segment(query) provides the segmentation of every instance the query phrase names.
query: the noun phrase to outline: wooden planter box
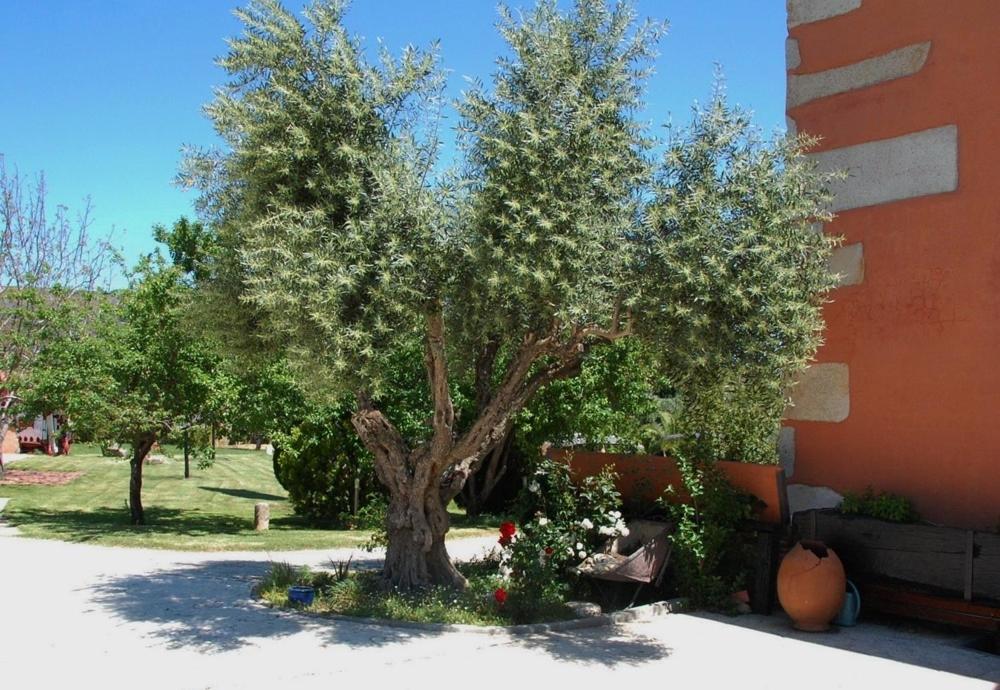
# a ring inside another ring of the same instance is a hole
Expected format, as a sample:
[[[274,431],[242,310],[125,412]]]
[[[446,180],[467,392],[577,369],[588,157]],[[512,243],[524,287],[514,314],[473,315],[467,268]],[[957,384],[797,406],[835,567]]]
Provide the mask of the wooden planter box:
[[[843,562],[849,576],[865,584],[868,591],[867,604],[883,611],[988,629],[1000,629],[1000,535],[924,524],[904,524],[857,516],[845,515],[835,510],[812,510],[795,513],[793,520],[801,537],[821,540],[834,549]]]

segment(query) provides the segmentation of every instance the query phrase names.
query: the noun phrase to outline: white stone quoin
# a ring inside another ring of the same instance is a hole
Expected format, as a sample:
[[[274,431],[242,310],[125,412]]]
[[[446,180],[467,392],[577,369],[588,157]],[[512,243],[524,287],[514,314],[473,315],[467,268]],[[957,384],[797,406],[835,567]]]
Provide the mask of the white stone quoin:
[[[846,171],[846,178],[834,181],[829,185],[834,198],[831,210],[835,212],[928,195],[955,191],[958,186],[958,129],[956,125],[947,125],[896,137],[810,154],[823,171]]]
[[[803,371],[791,392],[792,403],[786,410],[784,418],[801,421],[840,422],[846,420],[850,411],[850,392],[849,369],[847,363],[815,363]]]
[[[862,243],[858,242],[839,247],[832,251],[828,264],[829,273],[838,275],[837,287],[841,287],[860,284],[864,278],[864,266],[863,247]]]
[[[862,0],[787,0],[787,24],[789,28],[803,24],[819,21],[847,13],[857,9],[861,7]]]
[[[819,72],[802,74],[789,74],[787,80],[787,107],[792,108],[820,98],[860,89],[912,75],[920,71],[926,62],[932,44],[928,42],[903,47],[885,54],[840,67]]]

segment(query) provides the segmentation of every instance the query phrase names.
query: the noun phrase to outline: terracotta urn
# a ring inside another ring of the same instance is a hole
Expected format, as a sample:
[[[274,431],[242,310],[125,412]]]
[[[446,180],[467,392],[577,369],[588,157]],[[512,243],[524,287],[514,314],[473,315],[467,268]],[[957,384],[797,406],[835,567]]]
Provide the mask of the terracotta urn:
[[[796,544],[783,559],[778,572],[777,591],[781,606],[792,619],[795,627],[805,631],[824,631],[829,629],[831,621],[838,615],[844,603],[846,578],[842,563],[833,550],[821,542],[804,540]]]

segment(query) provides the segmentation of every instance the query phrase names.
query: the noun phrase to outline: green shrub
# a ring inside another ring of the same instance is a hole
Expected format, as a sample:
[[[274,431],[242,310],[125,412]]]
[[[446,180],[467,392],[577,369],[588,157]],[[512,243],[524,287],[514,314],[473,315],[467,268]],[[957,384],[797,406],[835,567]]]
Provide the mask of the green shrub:
[[[289,586],[311,584],[312,576],[308,567],[304,566],[296,566],[286,562],[273,562],[261,581],[254,588],[255,593],[269,600],[280,598],[283,602],[287,597],[287,590]]]
[[[876,494],[872,487],[868,486],[863,494],[846,492],[840,507],[840,511],[845,514],[861,515],[884,520],[905,523],[911,523],[917,521],[919,517],[910,500],[902,496],[883,491]]]
[[[748,561],[746,550],[737,530],[741,522],[751,516],[751,499],[731,485],[713,461],[694,461],[683,453],[677,453],[677,463],[682,479],[682,487],[670,487],[662,502],[675,524],[672,557],[677,592],[697,608],[731,609],[731,594],[743,588]],[[681,500],[681,490],[689,496],[688,500]]]
[[[308,416],[302,423],[285,433],[276,434],[273,443],[275,450],[274,466],[277,479],[288,492],[290,501],[296,513],[316,524],[335,526],[353,526],[354,522],[352,514],[356,480],[358,484],[359,509],[381,496],[383,490],[377,481],[371,456],[358,439],[350,420],[351,408],[345,404],[320,408]]]

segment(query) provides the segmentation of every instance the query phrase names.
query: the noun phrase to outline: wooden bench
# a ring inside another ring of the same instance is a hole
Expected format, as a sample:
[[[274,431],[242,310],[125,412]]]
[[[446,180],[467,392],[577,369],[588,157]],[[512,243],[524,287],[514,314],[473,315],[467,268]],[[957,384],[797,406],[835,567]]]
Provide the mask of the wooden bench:
[[[721,461],[716,464],[735,487],[753,496],[757,500],[753,518],[747,523],[746,528],[753,532],[755,555],[750,592],[750,608],[756,613],[770,614],[776,599],[776,582],[780,543],[789,523],[789,512],[784,471],[780,466]],[[679,500],[685,500],[682,478],[673,458],[649,455],[604,453],[563,449],[551,449],[546,453],[550,459],[568,463],[572,480],[579,482],[585,477],[597,475],[606,467],[610,467],[617,475],[616,485],[624,500],[632,500],[650,502],[663,495],[668,486],[675,486]]]

